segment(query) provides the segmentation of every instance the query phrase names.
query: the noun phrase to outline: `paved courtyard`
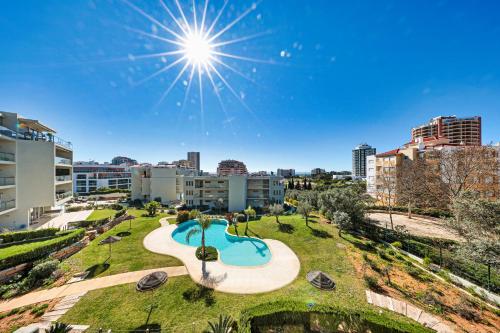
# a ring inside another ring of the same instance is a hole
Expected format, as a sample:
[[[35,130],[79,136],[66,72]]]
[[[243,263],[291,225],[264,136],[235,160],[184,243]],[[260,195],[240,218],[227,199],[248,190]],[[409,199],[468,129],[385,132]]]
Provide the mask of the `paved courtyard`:
[[[63,229],[70,222],[86,220],[89,215],[94,211],[92,210],[84,210],[80,211],[74,212],[69,212],[63,213],[53,218],[39,226],[37,226],[37,229],[50,228],[59,228]]]
[[[171,235],[177,226],[168,224],[165,218],[159,221],[163,225],[149,234],[144,239],[145,248],[156,253],[170,255],[179,258],[185,265],[191,278],[196,282],[219,291],[240,294],[250,294],[267,292],[279,289],[294,281],[300,270],[300,263],[298,258],[290,248],[280,241],[269,239],[263,240],[270,249],[272,256],[271,261],[264,265],[252,267],[230,266],[223,263],[219,260],[212,262],[203,262],[197,259],[195,255],[196,248],[179,243],[172,239]]]

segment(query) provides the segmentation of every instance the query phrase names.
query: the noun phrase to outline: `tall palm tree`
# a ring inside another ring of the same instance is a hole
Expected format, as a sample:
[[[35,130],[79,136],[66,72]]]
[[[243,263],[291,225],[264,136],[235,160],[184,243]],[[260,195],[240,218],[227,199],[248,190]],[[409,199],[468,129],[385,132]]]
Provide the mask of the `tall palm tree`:
[[[194,228],[193,228],[187,233],[186,238],[186,242],[189,243],[190,238],[195,235],[201,233],[201,241],[202,255],[203,261],[205,258],[205,232],[211,225],[213,221],[208,217],[205,215],[201,214],[194,220],[199,224]]]

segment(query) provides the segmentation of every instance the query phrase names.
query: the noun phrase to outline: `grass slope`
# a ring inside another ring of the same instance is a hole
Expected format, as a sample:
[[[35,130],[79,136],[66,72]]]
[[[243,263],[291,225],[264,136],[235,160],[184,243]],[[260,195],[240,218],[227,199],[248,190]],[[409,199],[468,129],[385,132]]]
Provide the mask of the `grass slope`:
[[[354,268],[346,257],[349,243],[338,237],[336,229],[331,226],[310,223],[310,228],[306,227],[304,220],[299,215],[279,218],[283,226],[279,229],[273,217],[264,217],[259,221],[249,223],[249,235],[280,240],[292,248],[301,260],[301,270],[299,276],[293,283],[277,291],[255,295],[236,295],[210,291],[200,292],[200,288],[188,276],[169,278],[168,282],[157,290],[146,293],[136,292],[134,284],[124,285],[93,291],[89,293],[67,313],[62,317],[60,321],[90,325],[94,329],[101,327],[106,329],[121,330],[133,330],[145,324],[151,304],[158,306],[152,312],[149,323],[155,323],[171,332],[200,332],[207,327],[207,321],[216,319],[220,313],[228,314],[237,319],[243,309],[267,302],[289,300],[339,306],[354,309],[361,309],[371,307],[366,303],[363,281],[356,276]],[[333,292],[323,292],[311,286],[305,279],[305,274],[312,269],[322,269],[335,279],[338,288]],[[244,224],[240,224],[238,231],[240,235],[244,232]],[[156,256],[151,253],[141,256],[145,261],[147,256]],[[386,312],[389,318],[397,318],[394,314]]]
[[[109,217],[113,217],[117,211],[116,210],[108,209],[98,209],[100,210],[95,210],[88,216],[86,220],[92,221],[99,220]]]
[[[111,275],[126,272],[161,267],[183,265],[178,259],[168,256],[151,253],[144,248],[143,243],[144,237],[152,231],[160,226],[159,219],[165,215],[155,217],[153,218],[140,216],[146,212],[142,210],[130,210],[129,213],[134,215],[138,218],[132,221],[132,229],[129,230],[129,221],[123,222],[95,239],[88,246],[78,253],[62,263],[73,272],[83,271],[89,269],[94,277]],[[112,244],[112,255],[109,261],[110,265],[106,267],[102,265],[109,255],[109,245],[98,245],[99,241],[111,235],[115,235],[122,236],[122,240],[116,243]]]

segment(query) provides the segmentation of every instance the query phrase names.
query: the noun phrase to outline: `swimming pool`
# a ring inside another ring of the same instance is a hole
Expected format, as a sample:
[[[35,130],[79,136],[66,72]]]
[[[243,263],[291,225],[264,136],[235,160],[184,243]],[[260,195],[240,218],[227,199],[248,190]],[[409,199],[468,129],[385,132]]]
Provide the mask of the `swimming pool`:
[[[206,246],[212,246],[218,249],[221,261],[226,264],[237,266],[255,266],[262,265],[270,261],[271,257],[270,250],[264,242],[256,238],[239,237],[226,233],[227,222],[224,220],[215,220],[205,232],[205,240]],[[172,238],[179,243],[195,247],[201,246],[201,233],[192,236],[188,244],[186,240],[186,235],[190,230],[198,225],[194,220],[181,223],[172,233]]]

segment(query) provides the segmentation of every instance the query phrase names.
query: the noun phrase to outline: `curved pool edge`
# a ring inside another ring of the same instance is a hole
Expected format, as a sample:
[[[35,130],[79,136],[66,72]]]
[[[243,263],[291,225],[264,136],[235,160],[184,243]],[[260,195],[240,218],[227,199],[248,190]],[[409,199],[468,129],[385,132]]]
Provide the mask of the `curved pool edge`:
[[[185,245],[177,242],[171,236],[177,226],[166,223],[166,217],[160,220],[161,226],[148,234],[143,240],[143,245],[147,250],[155,253],[173,256],[183,262],[191,278],[197,283],[221,292],[237,294],[255,294],[269,292],[280,289],[290,284],[298,277],[300,270],[300,261],[294,252],[285,244],[279,241],[271,239],[258,239],[267,245],[272,254],[270,262],[260,266],[234,266],[225,264],[221,261],[205,262],[199,261],[195,256],[196,247]],[[267,278],[272,276],[272,279]]]
[[[222,259],[221,253],[219,249],[214,246],[218,252],[218,256],[217,261],[219,261],[226,266],[242,268],[247,268],[262,267],[268,265],[272,262],[273,258],[273,254],[271,249],[267,243],[262,239],[254,237],[248,236],[242,236],[231,234],[228,230],[230,226],[229,222],[223,218],[222,218],[216,220],[225,222],[225,232],[226,236],[233,238],[252,239],[262,243],[266,246],[269,251],[270,256],[268,261],[265,263],[257,265],[236,265],[225,263]],[[182,245],[197,248],[196,246],[187,245],[176,240],[172,235],[178,229],[176,228],[168,235],[172,240]],[[182,223],[188,223],[188,221]]]

